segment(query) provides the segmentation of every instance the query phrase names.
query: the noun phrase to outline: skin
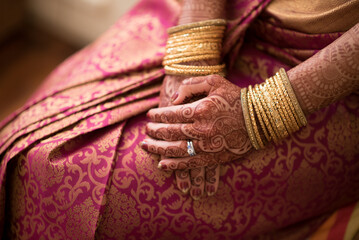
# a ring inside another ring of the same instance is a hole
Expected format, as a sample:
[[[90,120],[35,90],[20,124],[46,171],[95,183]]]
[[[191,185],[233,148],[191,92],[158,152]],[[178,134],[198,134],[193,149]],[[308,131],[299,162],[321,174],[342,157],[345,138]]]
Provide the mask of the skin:
[[[185,193],[189,192],[194,199],[198,199],[205,193],[210,196],[214,194],[217,191],[219,180],[220,165],[210,166],[190,169],[176,170],[175,173],[178,188]],[[180,25],[188,23],[213,19],[223,18],[226,4],[226,0],[183,0],[182,11],[178,24]],[[165,77],[160,97],[160,103],[159,108],[173,105],[171,98],[173,94],[177,92],[179,87],[186,76],[171,76],[169,75]],[[219,64],[219,61],[209,60],[211,61],[204,61],[190,62],[185,64],[192,65],[212,65]],[[145,149],[149,149],[146,140],[140,145]],[[165,159],[165,154],[160,157]]]
[[[211,75],[212,76],[190,78],[183,81],[178,89],[178,97],[172,101],[174,106],[149,110],[148,115],[152,122],[147,125],[148,133],[153,139],[145,139],[149,151],[155,153],[165,156],[160,163],[163,169],[197,169],[204,166],[210,167],[225,163],[239,158],[250,152],[252,148],[245,127],[240,101],[240,88],[232,84],[227,80],[219,76]],[[297,98],[306,116],[354,92],[358,92],[359,86],[359,23],[337,40],[309,59],[287,72]],[[185,139],[192,139],[197,155],[193,157],[186,157],[186,144]],[[189,100],[204,93],[205,97],[194,102],[185,103]]]

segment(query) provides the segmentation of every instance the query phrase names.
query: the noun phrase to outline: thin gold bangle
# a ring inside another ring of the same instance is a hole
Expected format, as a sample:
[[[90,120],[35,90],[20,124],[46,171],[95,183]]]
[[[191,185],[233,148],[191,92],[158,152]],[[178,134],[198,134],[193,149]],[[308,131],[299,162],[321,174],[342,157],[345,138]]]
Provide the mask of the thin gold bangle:
[[[209,26],[222,26],[226,25],[226,20],[222,19],[211,19],[213,20],[209,20],[197,22],[181,25],[176,26],[172,27],[167,30],[169,34],[172,34],[178,32],[183,31],[187,29],[191,29],[200,27]]]
[[[224,32],[226,28],[226,26],[203,26],[201,27],[197,27],[189,29],[188,29],[174,33],[167,33],[171,36],[178,36],[183,34],[194,33],[209,32],[222,31]]]
[[[215,74],[223,75],[223,70],[225,69],[199,69],[201,68],[193,69],[180,69],[172,67],[168,65],[167,65],[164,67],[166,75],[167,74],[178,75],[182,74],[189,75],[201,76]]]
[[[255,111],[260,124],[266,138],[268,142],[272,139],[271,138],[266,128],[264,120],[261,113],[260,112],[260,108],[261,107],[257,106],[261,104],[256,101],[258,101],[255,96],[254,91],[251,85],[248,88],[248,94],[251,96],[253,105],[254,105],[254,109]]]
[[[164,58],[164,60],[168,60],[177,59],[185,57],[189,57],[201,55],[205,55],[210,54],[217,55],[219,57],[221,53],[221,52],[217,50],[218,51],[211,50],[206,50],[208,51],[189,52],[180,53],[167,55]]]
[[[221,51],[222,47],[222,44],[214,43],[202,43],[200,44],[195,44],[182,46],[171,48],[167,48],[166,50],[166,54],[171,55],[171,54],[175,54],[187,52],[191,52],[208,51]]]
[[[254,113],[253,106],[251,98],[247,91],[247,104],[249,112],[249,114],[251,121],[252,128],[258,144],[261,150],[262,149],[265,147],[263,142],[260,136],[256,121]]]
[[[299,130],[299,127],[296,120],[294,114],[296,114],[292,112],[287,101],[287,100],[284,95],[284,92],[282,92],[282,88],[280,87],[278,81],[279,83],[278,77],[279,76],[275,75],[273,77],[273,83],[277,92],[277,94],[279,101],[282,105],[284,113],[286,113],[288,117],[287,118],[290,123],[292,130],[292,132],[297,132],[295,131]]]
[[[169,36],[169,37],[167,41],[169,42],[174,41],[183,41],[184,39],[191,38],[199,38],[197,39],[206,38],[222,38],[224,34],[224,31],[214,31],[210,32],[191,33],[181,34],[183,35]]]
[[[262,92],[265,98],[265,102],[266,102],[272,117],[275,123],[276,127],[277,131],[278,129],[278,134],[280,137],[281,138],[286,138],[288,135],[288,133],[280,116],[273,101],[272,100],[269,93],[270,89],[266,83],[265,83],[261,86],[263,90]]]
[[[268,90],[269,95],[274,103],[275,106],[279,114],[280,118],[281,118],[286,129],[289,135],[292,131],[292,129],[289,120],[283,110],[284,107],[281,106],[282,102],[281,104],[278,99],[275,85],[273,83],[273,77],[271,77],[266,80],[266,81],[269,91]]]
[[[246,88],[242,88],[241,91],[241,101],[243,114],[248,135],[253,146],[256,150],[259,150],[259,146],[254,136],[253,130],[251,124],[250,118],[248,112],[248,107],[246,99],[247,99],[247,90]]]
[[[260,85],[255,85],[255,90],[258,96],[259,101],[261,105],[264,110],[265,115],[267,116],[268,122],[268,128],[272,138],[275,143],[278,143],[280,136],[277,131],[277,128],[273,119],[267,107],[267,105],[264,99],[263,100],[263,95],[260,88]]]
[[[223,70],[225,68],[225,64],[217,65],[201,66],[185,65],[177,64],[173,64],[169,66],[171,66],[171,67],[179,69],[197,69],[212,70],[210,69],[217,70]]]
[[[304,113],[301,108],[299,103],[296,97],[293,89],[291,85],[288,77],[283,67],[279,71],[279,73],[286,88],[288,92],[290,98],[294,106],[296,112],[299,117],[302,127],[307,125],[307,121]]]
[[[222,44],[223,41],[222,38],[213,38],[211,39],[199,39],[195,40],[187,39],[183,41],[174,43],[171,43],[166,45],[166,48],[176,47],[186,45],[194,44],[209,43],[218,43]]]
[[[290,98],[287,90],[286,89],[285,84],[284,86],[283,80],[280,75],[278,71],[276,74],[278,81],[279,86],[280,84],[281,91],[282,91],[284,95],[284,100],[285,98],[290,108],[292,113],[294,116],[299,127],[302,127],[302,125],[298,115]]]
[[[204,55],[200,55],[196,56],[186,57],[170,60],[164,60],[163,63],[164,67],[166,65],[170,65],[174,64],[183,63],[194,61],[205,60],[214,59],[214,60],[218,59],[219,61],[220,57],[216,54],[208,54]]]

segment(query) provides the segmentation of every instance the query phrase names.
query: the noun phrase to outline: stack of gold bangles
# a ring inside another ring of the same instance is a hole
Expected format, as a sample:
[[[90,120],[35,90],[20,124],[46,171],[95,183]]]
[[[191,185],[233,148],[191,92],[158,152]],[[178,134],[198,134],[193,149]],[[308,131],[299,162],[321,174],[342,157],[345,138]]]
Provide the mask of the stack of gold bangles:
[[[196,76],[214,74],[224,75],[225,64],[206,66],[200,66],[186,65],[186,63],[203,60],[215,59],[219,61],[221,57],[222,46],[222,42],[226,25],[226,21],[222,19],[215,19],[213,20],[209,20],[176,26],[168,29],[169,37],[166,47],[166,54],[163,61],[166,74],[179,75],[192,75]]]
[[[272,140],[276,143],[285,138],[292,133],[296,131],[301,127],[306,125],[307,121],[294,93],[285,70],[282,67],[274,76],[266,80],[264,83],[246,88],[241,89],[241,99],[246,128],[251,142],[255,149],[263,149],[266,143]]]

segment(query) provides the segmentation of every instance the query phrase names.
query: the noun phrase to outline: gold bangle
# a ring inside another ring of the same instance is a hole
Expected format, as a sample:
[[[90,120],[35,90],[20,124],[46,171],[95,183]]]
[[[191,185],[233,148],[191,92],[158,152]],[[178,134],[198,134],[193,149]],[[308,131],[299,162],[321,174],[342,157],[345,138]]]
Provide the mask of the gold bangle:
[[[272,139],[271,138],[266,128],[264,120],[260,112],[260,109],[258,105],[260,103],[258,103],[251,85],[248,88],[248,94],[251,96],[253,105],[258,119],[265,136],[268,142]]]
[[[246,88],[242,88],[241,91],[241,102],[243,114],[248,135],[253,146],[256,150],[259,150],[259,146],[254,136],[253,130],[251,125],[250,118],[248,112],[248,107],[246,99],[247,99],[247,90]]]
[[[226,28],[226,26],[203,26],[201,27],[197,27],[189,29],[174,33],[169,33],[169,36],[177,36],[185,34],[200,33],[205,33],[216,32],[220,31],[225,32]]]
[[[280,116],[273,101],[272,100],[269,94],[270,89],[266,83],[260,86],[262,87],[263,91],[262,91],[270,113],[275,123],[276,127],[277,131],[278,129],[278,134],[280,137],[281,138],[286,138],[288,135],[288,133]]]
[[[201,76],[213,74],[222,74],[224,70],[225,65],[223,63],[222,65],[206,66],[193,66],[196,68],[192,68],[192,66],[186,66],[188,67],[183,66],[179,68],[177,64],[177,67],[172,65],[170,66],[165,66],[165,70],[166,74],[174,74],[176,75],[181,74],[192,75]]]
[[[223,70],[225,68],[225,64],[217,65],[201,66],[185,65],[178,64],[169,65],[171,66],[171,67],[179,69],[203,69],[208,70],[206,69],[210,70],[212,69],[217,71],[218,70]]]
[[[269,127],[267,127],[270,133],[272,138],[275,143],[278,143],[280,137],[277,132],[277,128],[271,115],[267,107],[266,103],[263,98],[260,97],[263,95],[260,88],[260,85],[255,85],[255,89],[254,89],[258,96],[259,101],[261,105],[264,110],[265,115],[267,118],[269,124],[267,126]]]
[[[168,44],[167,43],[166,48],[178,47],[179,46],[195,44],[212,43],[222,44],[222,38],[218,38],[216,39],[201,39],[195,40],[187,39],[181,42],[179,42]]]
[[[247,104],[249,112],[249,114],[251,121],[252,128],[258,144],[261,150],[262,149],[264,148],[264,144],[260,136],[256,121],[253,108],[251,97],[247,91]]]
[[[266,80],[266,81],[269,91],[268,90],[269,95],[273,101],[276,108],[281,118],[288,133],[289,135],[292,131],[293,133],[290,122],[289,121],[289,117],[287,120],[287,116],[284,112],[283,109],[284,109],[278,99],[277,96],[276,88],[273,82],[273,77],[271,77]]]
[[[295,121],[299,128],[300,127],[301,127],[300,119],[299,118],[295,111],[294,107],[291,101],[287,92],[280,76],[278,72],[276,74],[277,77],[274,79],[276,84],[279,88],[282,95],[283,95],[283,99],[285,103],[289,106],[290,111],[289,111],[294,117]]]
[[[281,87],[279,85],[278,81],[278,77],[279,76],[275,75],[273,77],[273,83],[277,92],[278,99],[279,101],[282,105],[284,113],[286,113],[288,117],[287,118],[287,119],[290,123],[292,130],[292,132],[297,132],[295,131],[299,130],[299,127],[293,113],[290,108],[286,98],[285,97]]]
[[[296,112],[300,120],[302,126],[306,126],[307,125],[307,121],[305,116],[296,97],[293,89],[291,85],[288,77],[284,69],[285,68],[280,68],[279,73],[282,79],[282,81],[286,88],[288,92],[290,98],[294,106]]]
[[[222,19],[211,19],[213,20],[209,20],[197,22],[181,25],[172,27],[167,30],[169,34],[172,34],[178,32],[183,31],[187,29],[191,29],[200,27],[209,26],[222,26],[226,25],[226,20]]]
[[[270,135],[269,135],[271,140],[272,138],[274,142],[277,143],[278,141],[277,137],[274,131],[268,118],[263,106],[262,105],[261,101],[262,101],[259,97],[259,92],[258,94],[259,88],[257,84],[253,87],[253,93],[256,100],[257,105],[259,108],[261,117],[262,117]]]
[[[168,60],[164,60],[163,63],[164,67],[166,65],[170,65],[180,63],[184,63],[194,61],[204,60],[215,59],[220,59],[220,55],[219,57],[218,54],[207,54],[203,55],[200,55],[196,56],[186,57],[176,59]]]
[[[184,39],[193,38],[197,39],[208,38],[222,38],[224,34],[224,31],[213,31],[211,32],[201,32],[197,33],[197,32],[192,33],[188,33],[174,36],[170,35],[167,41],[167,42],[176,41],[183,41]]]
[[[169,54],[174,54],[186,52],[190,52],[209,51],[220,51],[222,48],[222,44],[218,43],[198,43],[200,44],[195,44],[187,45],[176,47],[167,48],[166,50],[166,54],[171,55]]]
[[[221,53],[221,52],[217,50],[218,51],[211,50],[207,50],[207,51],[189,52],[180,53],[167,55],[164,58],[164,60],[169,60],[181,58],[186,57],[196,56],[201,55],[211,54],[216,55],[219,57]]]

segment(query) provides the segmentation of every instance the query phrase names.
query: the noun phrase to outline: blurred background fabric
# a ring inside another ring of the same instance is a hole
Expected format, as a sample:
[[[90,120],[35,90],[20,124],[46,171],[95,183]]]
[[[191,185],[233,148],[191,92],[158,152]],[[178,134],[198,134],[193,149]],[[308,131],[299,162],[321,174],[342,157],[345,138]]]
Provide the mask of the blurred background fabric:
[[[23,104],[49,73],[61,62],[76,51],[94,40],[135,4],[137,0],[0,0],[0,121]]]

